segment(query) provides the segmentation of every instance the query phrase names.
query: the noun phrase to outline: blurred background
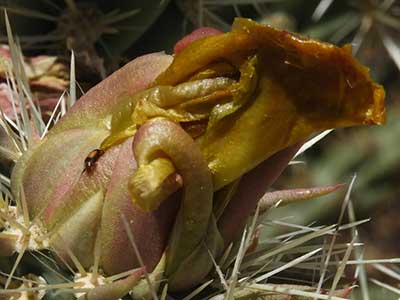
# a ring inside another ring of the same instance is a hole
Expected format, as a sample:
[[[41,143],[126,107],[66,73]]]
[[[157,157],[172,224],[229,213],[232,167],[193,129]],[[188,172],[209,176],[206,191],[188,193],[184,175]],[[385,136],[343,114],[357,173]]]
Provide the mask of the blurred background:
[[[386,87],[388,118],[386,126],[336,130],[297,159],[301,162],[289,167],[274,188],[305,187],[350,182],[352,176],[356,175],[352,198],[358,219],[371,218],[369,222],[359,227],[361,238],[366,244],[364,258],[400,257],[400,239],[397,235],[400,229],[400,203],[398,196],[400,189],[400,121],[400,0],[188,0],[116,0],[112,1],[102,0],[93,1],[87,0],[0,0],[0,7],[6,8],[14,34],[18,37],[17,42],[27,57],[25,68],[35,70],[29,78],[33,89],[44,108],[68,86],[68,81],[71,50],[74,50],[77,82],[84,92],[114,70],[135,57],[149,52],[164,51],[171,53],[175,42],[195,28],[209,26],[228,31],[233,20],[236,16],[247,17],[283,29],[296,32],[339,45],[352,44],[354,56],[371,69],[372,77]],[[298,224],[331,223],[336,222],[344,195],[345,191],[316,200],[276,209],[267,216],[271,219],[289,218],[290,222]],[[373,284],[369,287],[378,299],[397,299],[395,295]],[[0,42],[7,45],[5,22],[1,19]],[[265,238],[289,229],[283,226],[271,229]],[[1,47],[0,56],[6,60],[9,55],[7,47]],[[369,274],[379,279],[384,275],[369,267]],[[400,280],[386,279],[394,286],[400,287]],[[400,271],[396,266],[390,266],[395,271]],[[5,76],[0,69],[0,78]]]

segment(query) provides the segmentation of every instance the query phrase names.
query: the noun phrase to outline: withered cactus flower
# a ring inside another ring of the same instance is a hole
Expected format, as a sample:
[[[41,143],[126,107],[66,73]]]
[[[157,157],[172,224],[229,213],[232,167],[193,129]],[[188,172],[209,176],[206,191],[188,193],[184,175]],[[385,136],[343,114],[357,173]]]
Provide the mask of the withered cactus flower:
[[[34,57],[23,57],[21,61],[21,65],[34,98],[33,100],[38,103],[41,109],[44,119],[48,118],[55,107],[60,96],[67,88],[69,84],[67,67],[54,56],[48,56],[42,55]],[[13,66],[11,56],[11,52],[8,46],[0,45],[0,107],[3,113],[13,120],[15,119],[15,114],[12,105],[13,98],[18,99],[16,91],[12,92],[6,83],[12,73],[16,73]],[[16,100],[15,102],[17,112],[20,112],[19,104]]]
[[[231,32],[221,33],[208,29],[196,33],[177,44],[175,56],[157,52],[137,58],[116,72],[85,94],[39,143],[27,151],[17,163],[12,173],[12,192],[18,202],[25,196],[31,220],[37,221],[50,238],[50,247],[67,260],[71,251],[87,269],[95,263],[94,248],[99,243],[100,267],[106,274],[111,275],[141,266],[123,225],[126,219],[147,270],[151,272],[157,266],[168,281],[170,290],[183,290],[199,284],[213,268],[209,250],[217,259],[226,247],[237,238],[261,197],[288,164],[302,142],[311,134],[330,128],[384,123],[384,88],[370,80],[368,70],[353,59],[349,45],[342,48],[257,24],[247,19],[236,19]]]

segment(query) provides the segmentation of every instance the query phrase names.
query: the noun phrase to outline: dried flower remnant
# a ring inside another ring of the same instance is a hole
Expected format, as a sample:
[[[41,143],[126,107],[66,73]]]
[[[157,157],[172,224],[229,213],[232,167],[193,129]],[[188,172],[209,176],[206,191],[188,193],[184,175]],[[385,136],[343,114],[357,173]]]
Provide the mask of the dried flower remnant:
[[[236,178],[240,172],[247,171],[276,151],[303,139],[313,132],[329,128],[349,126],[360,124],[381,124],[384,120],[384,89],[369,79],[368,71],[351,57],[350,47],[338,48],[332,45],[319,42],[260,25],[245,19],[237,19],[233,26],[233,32],[222,35],[217,35],[194,43],[176,58],[171,66],[156,81],[155,85],[176,85],[187,79],[216,61],[222,61],[232,65],[239,64],[250,57],[256,55],[259,66],[252,79],[258,83],[257,88],[251,95],[246,112],[237,112],[238,118],[228,117],[245,104],[228,100],[224,107],[218,106],[212,111],[210,121],[216,115],[223,119],[216,128],[208,130],[198,141],[206,157],[211,158],[209,165],[214,174],[216,186],[220,187]],[[240,160],[248,160],[249,165],[242,164]],[[251,123],[257,130],[248,130]],[[230,131],[224,130],[223,126],[231,126]],[[274,140],[273,146],[264,140]],[[232,94],[241,89],[239,81],[239,86]],[[231,114],[229,110],[236,105]],[[220,177],[220,172],[225,174]]]
[[[384,123],[384,89],[370,79],[368,71],[351,57],[349,46],[340,48],[261,25],[245,19],[236,19],[231,32],[205,36],[181,47],[175,57],[159,53],[146,55],[133,61],[96,86],[81,98],[40,143],[29,149],[17,163],[12,176],[13,193],[18,202],[23,187],[31,220],[39,219],[49,234],[51,247],[67,261],[71,251],[85,268],[90,268],[97,260],[104,273],[111,275],[140,266],[141,259],[149,272],[157,266],[168,281],[170,290],[183,290],[201,283],[213,267],[210,253],[218,258],[227,245],[238,237],[247,219],[253,212],[259,199],[287,165],[303,140],[313,133],[330,128]],[[93,151],[101,151],[89,173],[85,171],[85,161]],[[142,258],[137,257],[129,239],[130,233],[133,237]],[[162,256],[166,258],[165,265],[159,263]],[[122,217],[127,219],[128,233]],[[95,251],[97,243],[101,251]]]
[[[67,69],[65,65],[58,61],[57,57],[44,55],[35,57],[23,58],[21,65],[32,93],[35,97],[34,101],[38,101],[43,114],[48,117],[54,108],[61,94],[69,85]],[[14,119],[15,115],[12,105],[13,99],[17,99],[16,91],[12,91],[4,82],[11,79],[13,75],[15,66],[13,66],[9,47],[1,44],[0,49],[0,81],[4,83],[0,83],[0,106],[2,110],[9,118]],[[16,110],[21,111],[16,102]]]

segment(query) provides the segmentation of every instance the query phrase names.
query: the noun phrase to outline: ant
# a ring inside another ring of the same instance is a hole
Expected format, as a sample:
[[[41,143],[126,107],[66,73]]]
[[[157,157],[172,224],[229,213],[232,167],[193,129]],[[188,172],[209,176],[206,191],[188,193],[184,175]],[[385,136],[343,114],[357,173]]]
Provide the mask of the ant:
[[[95,165],[95,164],[98,160],[104,153],[104,151],[100,149],[96,149],[92,151],[91,151],[85,159],[84,162],[84,169],[82,173],[86,172],[88,173],[92,173],[94,169]]]

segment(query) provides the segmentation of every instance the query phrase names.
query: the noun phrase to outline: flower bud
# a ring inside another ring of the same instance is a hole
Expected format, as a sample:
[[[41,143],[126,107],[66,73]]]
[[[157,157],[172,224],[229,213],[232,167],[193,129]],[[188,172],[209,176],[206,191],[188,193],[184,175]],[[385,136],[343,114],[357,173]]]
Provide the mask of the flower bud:
[[[303,141],[311,134],[330,128],[384,123],[384,89],[370,79],[367,69],[352,58],[349,46],[340,48],[258,24],[245,19],[236,19],[231,32],[211,35],[185,44],[174,57],[160,53],[143,56],[133,61],[96,86],[78,101],[67,114],[38,145],[26,152],[15,167],[12,180],[14,196],[18,199],[23,186],[31,219],[39,220],[50,236],[51,247],[67,260],[71,251],[87,269],[98,259],[105,273],[111,275],[137,267],[143,262],[149,271],[155,269],[164,253],[166,258],[163,276],[169,281],[169,290],[183,290],[199,284],[213,268],[210,254],[218,258],[226,246],[236,238],[264,192],[280,174]],[[140,253],[138,258],[129,238],[130,233]],[[95,251],[95,244],[100,242],[100,251]],[[127,220],[129,232],[122,221]]]

